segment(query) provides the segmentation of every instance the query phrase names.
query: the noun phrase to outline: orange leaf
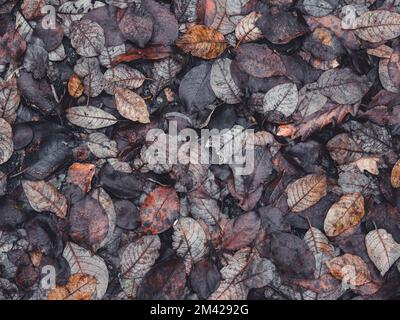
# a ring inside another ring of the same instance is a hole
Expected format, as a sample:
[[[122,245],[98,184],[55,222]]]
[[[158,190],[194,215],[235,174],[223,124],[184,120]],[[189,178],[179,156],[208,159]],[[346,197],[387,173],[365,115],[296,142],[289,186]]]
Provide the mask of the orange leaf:
[[[144,232],[155,234],[158,234],[170,228],[175,220],[179,217],[180,206],[178,196],[175,189],[161,186],[155,189],[149,194],[147,196],[142,204],[140,209],[141,213],[141,221]]]
[[[69,183],[71,183],[79,186],[85,193],[91,190],[91,182],[93,177],[95,173],[95,166],[94,164],[86,163],[73,163],[69,168],[68,172],[67,181]]]
[[[179,39],[176,42],[177,47],[178,47],[186,53],[190,53],[194,56],[199,57],[205,59],[213,59],[219,56],[226,48],[228,46],[222,33],[216,30],[206,26],[201,25],[197,25],[192,27]]]
[[[68,82],[68,91],[70,96],[77,98],[81,96],[83,94],[84,90],[84,86],[81,80],[77,74],[73,73],[70,78]]]

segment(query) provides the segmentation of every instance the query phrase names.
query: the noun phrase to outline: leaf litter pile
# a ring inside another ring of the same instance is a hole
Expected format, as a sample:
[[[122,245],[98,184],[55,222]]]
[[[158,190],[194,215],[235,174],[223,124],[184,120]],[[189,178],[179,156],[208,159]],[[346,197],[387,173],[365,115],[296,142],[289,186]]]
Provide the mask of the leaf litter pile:
[[[98,0],[0,0],[0,299],[306,299],[391,299],[400,297],[400,41],[400,5],[395,0]],[[224,147],[217,151],[221,164],[153,163],[145,154],[153,144],[144,138],[152,128],[168,132],[170,122],[176,121],[179,129],[228,129],[231,136],[241,127],[254,130],[254,169],[250,175],[238,175],[224,159]]]

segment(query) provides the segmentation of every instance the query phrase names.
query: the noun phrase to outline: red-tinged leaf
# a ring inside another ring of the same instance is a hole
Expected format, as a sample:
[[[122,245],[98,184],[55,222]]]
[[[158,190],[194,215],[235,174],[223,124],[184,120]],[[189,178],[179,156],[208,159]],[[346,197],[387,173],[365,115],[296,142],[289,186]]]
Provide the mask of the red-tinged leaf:
[[[251,243],[255,238],[257,234],[260,227],[260,219],[256,213],[252,212],[249,212],[234,219],[230,220],[224,229],[223,241],[222,246],[227,250],[235,250],[243,248],[251,244]]]
[[[350,114],[354,116],[356,115],[358,108],[356,105],[338,105],[330,105],[325,107],[319,111],[312,114],[297,123],[285,125],[281,125],[278,129],[277,135],[280,136],[290,137],[291,139],[295,139],[300,137],[303,141],[313,133],[317,131],[321,130],[326,126],[331,124],[333,125],[342,123],[347,115]]]
[[[146,60],[159,60],[164,58],[169,57],[172,52],[170,47],[166,46],[158,45],[153,45],[155,46],[150,46],[144,49],[134,48],[129,50],[125,53],[118,56],[113,60],[112,65],[114,66],[123,62],[128,62],[137,60],[141,59]]]
[[[161,186],[153,190],[145,199],[140,208],[141,214],[141,219],[143,231],[153,234],[158,234],[170,228],[175,220],[179,217],[180,206],[178,196],[175,190],[171,188]]]

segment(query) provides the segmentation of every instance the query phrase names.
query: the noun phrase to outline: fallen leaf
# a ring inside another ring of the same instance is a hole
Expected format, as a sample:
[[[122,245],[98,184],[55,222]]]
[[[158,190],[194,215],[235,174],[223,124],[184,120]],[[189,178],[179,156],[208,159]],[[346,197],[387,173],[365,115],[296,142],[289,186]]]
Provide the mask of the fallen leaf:
[[[136,298],[138,288],[146,274],[154,264],[159,255],[159,250],[161,246],[159,237],[157,235],[153,236],[144,236],[127,246],[122,253],[121,258],[121,273],[120,280],[121,286],[125,293],[130,298]]]
[[[235,35],[238,40],[243,43],[254,41],[262,38],[263,36],[262,31],[256,26],[256,22],[257,20],[261,15],[261,14],[254,11],[253,11],[241,19],[237,25],[236,26],[235,31]]]
[[[391,184],[393,188],[400,188],[400,160],[398,160],[393,167],[391,173]]]
[[[303,211],[308,208],[316,204],[322,198],[326,195],[327,183],[326,175],[319,175],[311,174],[297,180],[288,185],[286,191],[288,196],[287,201],[288,205],[292,212],[296,213]]]
[[[126,53],[118,55],[113,61],[112,64],[114,66],[123,62],[128,62],[137,60],[141,59],[148,60],[159,60],[170,56],[172,52],[170,46],[157,45],[153,45],[143,49],[133,48],[129,49]]]
[[[77,74],[73,73],[70,78],[68,84],[68,92],[70,96],[77,98],[81,96],[83,94],[84,90],[84,86],[81,80]]]
[[[296,110],[298,102],[298,93],[297,88],[295,84],[288,83],[286,84],[282,84],[274,87],[267,92],[264,97],[263,102],[263,112],[274,111],[279,111],[287,117],[289,116]]]
[[[184,292],[186,280],[185,267],[183,261],[180,259],[174,258],[170,260],[164,260],[155,266],[148,272],[146,274],[138,290],[138,298],[148,300],[178,300],[182,298]]]
[[[172,246],[176,251],[178,255],[184,259],[186,269],[186,273],[189,274],[193,267],[195,263],[199,261],[203,256],[206,252],[206,243],[207,237],[201,225],[195,220],[189,217],[180,217],[174,224],[174,232],[172,242]]]
[[[115,94],[115,101],[116,107],[118,111],[123,117],[128,119],[132,121],[137,121],[141,123],[150,123],[149,113],[144,99],[134,92],[128,89],[120,88],[116,88],[114,92]]]
[[[371,231],[366,235],[365,240],[365,244],[367,248],[368,255],[376,267],[380,272],[383,277],[390,268],[400,257],[400,245],[393,238],[393,236],[384,229],[377,229]]]
[[[66,242],[65,248],[63,252],[63,256],[68,263],[71,270],[71,275],[78,274],[86,274],[95,278],[96,280],[96,293],[93,299],[101,299],[106,292],[108,285],[109,278],[109,274],[105,263],[103,259],[95,255],[93,255],[85,249],[71,242]]]
[[[260,220],[257,214],[253,212],[249,212],[229,221],[223,230],[223,234],[222,245],[224,249],[229,250],[237,250],[250,245],[252,241],[256,238],[257,233],[260,227]]]
[[[90,191],[91,187],[91,184],[95,171],[96,168],[94,164],[86,163],[80,163],[76,162],[71,165],[68,170],[67,178],[67,182],[70,183],[77,185],[86,193]]]
[[[366,11],[356,19],[353,26],[354,31],[357,36],[364,40],[374,43],[394,39],[400,35],[400,14],[394,12],[383,10]]]
[[[222,33],[209,27],[200,25],[195,25],[188,30],[181,38],[176,41],[176,45],[182,50],[186,53],[190,53],[194,56],[199,57],[205,59],[213,59],[221,55],[226,48],[227,44],[224,37]]]
[[[56,214],[59,218],[65,218],[67,213],[68,208],[68,204],[66,198],[50,183],[43,181],[34,181],[24,180],[22,184],[25,194],[27,197],[31,206],[35,211],[40,212],[49,211]]]
[[[361,286],[371,282],[371,276],[367,264],[358,256],[346,253],[342,256],[336,257],[326,262],[330,272],[335,278],[353,286]]]
[[[72,45],[81,56],[88,57],[92,57],[100,55],[105,45],[105,40],[104,31],[102,27],[97,23],[87,19],[79,21],[75,21],[71,24],[70,29],[70,36]]]
[[[13,137],[12,129],[11,127],[4,119],[0,118],[0,164],[2,164],[8,161],[12,155],[14,150]]]
[[[79,273],[70,276],[67,284],[63,286],[58,286],[52,289],[48,295],[48,300],[91,300],[95,294],[96,290],[96,278],[92,276],[85,274]]]
[[[77,126],[89,129],[97,129],[110,126],[116,124],[117,120],[114,116],[107,112],[95,107],[91,106],[76,106],[78,107],[73,107],[66,110],[66,116],[69,121],[73,124]]]
[[[144,232],[149,232],[153,234],[158,234],[170,228],[175,220],[179,217],[179,212],[180,208],[178,196],[174,189],[165,187],[158,187],[149,193],[140,207],[142,225]]]
[[[331,237],[336,236],[353,227],[359,224],[365,213],[364,204],[364,200],[363,196],[359,193],[350,193],[342,196],[338,202],[332,205],[327,214],[325,218],[324,225],[324,229],[327,235]]]
[[[211,71],[211,76],[210,81],[212,90],[216,96],[225,102],[231,104],[239,103],[241,100],[242,93],[239,87],[235,83],[232,77],[231,70],[231,66],[232,60],[225,58],[223,59],[218,59],[213,63]]]

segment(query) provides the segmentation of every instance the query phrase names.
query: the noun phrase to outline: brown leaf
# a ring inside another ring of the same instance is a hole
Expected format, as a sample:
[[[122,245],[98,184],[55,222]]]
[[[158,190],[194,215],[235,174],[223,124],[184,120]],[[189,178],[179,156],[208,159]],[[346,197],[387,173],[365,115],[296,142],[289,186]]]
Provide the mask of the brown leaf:
[[[223,34],[216,30],[206,26],[201,25],[197,25],[192,27],[179,39],[176,42],[177,47],[178,47],[186,53],[190,53],[194,56],[199,57],[205,59],[213,59],[221,55],[226,48],[227,44],[223,35]]]
[[[371,282],[371,275],[369,271],[368,267],[364,261],[358,256],[346,253],[346,254],[332,259],[326,262],[327,267],[328,267],[330,272],[335,278],[346,282],[351,285],[355,286],[359,286],[364,285]]]
[[[32,181],[24,180],[22,184],[25,194],[28,199],[30,204],[35,211],[41,212],[45,211],[49,211],[56,214],[59,218],[65,218],[67,212],[68,206],[66,198],[50,183],[43,181]]]
[[[78,186],[86,193],[91,190],[91,183],[96,170],[96,168],[94,164],[86,163],[80,163],[76,162],[71,165],[68,170],[67,178],[66,182],[74,184]]]
[[[291,139],[295,139],[301,137],[303,141],[313,133],[321,129],[330,124],[338,124],[342,123],[347,115],[350,114],[354,116],[357,112],[358,108],[354,105],[344,105],[332,104],[334,105],[329,105],[323,108],[319,111],[312,114],[306,117],[299,122],[294,124],[284,125],[279,126],[277,134],[279,136],[291,137]]]
[[[327,235],[331,237],[336,236],[353,227],[359,224],[364,215],[365,211],[364,206],[364,199],[362,195],[358,193],[353,193],[342,196],[338,202],[332,205],[327,214],[324,223],[324,229]]]
[[[68,91],[69,95],[75,98],[77,98],[81,96],[82,95],[84,90],[84,86],[81,80],[77,74],[73,73],[70,78],[68,82]]]
[[[398,160],[393,167],[391,173],[391,184],[393,188],[400,188],[400,160]]]
[[[83,245],[88,248],[98,247],[103,241],[107,235],[109,227],[109,220],[103,208],[98,200],[93,198],[91,195],[87,194],[84,198],[72,204],[69,216],[69,226],[70,228],[69,233],[72,239],[79,245]],[[92,222],[96,221],[96,223]]]
[[[159,60],[164,58],[169,57],[172,52],[170,46],[157,45],[153,45],[143,49],[135,48],[131,48],[125,53],[118,56],[112,61],[112,65],[114,66],[123,62],[128,62],[137,60],[141,59],[148,60]]]
[[[115,96],[115,104],[118,111],[123,117],[128,119],[132,121],[137,121],[141,123],[150,123],[149,113],[144,99],[134,92],[128,89],[121,88],[117,88],[114,90]]]
[[[288,205],[292,212],[300,212],[316,204],[322,198],[326,195],[327,184],[327,180],[325,175],[310,174],[293,182],[289,184],[286,190],[288,196],[287,201]]]
[[[175,190],[171,188],[160,186],[155,189],[150,193],[146,197],[140,208],[143,231],[153,234],[158,234],[170,228],[175,220],[179,217],[180,207],[178,196]]]
[[[96,288],[96,278],[87,274],[77,273],[70,276],[67,284],[63,286],[58,286],[50,291],[48,295],[48,300],[89,300],[93,299]]]

